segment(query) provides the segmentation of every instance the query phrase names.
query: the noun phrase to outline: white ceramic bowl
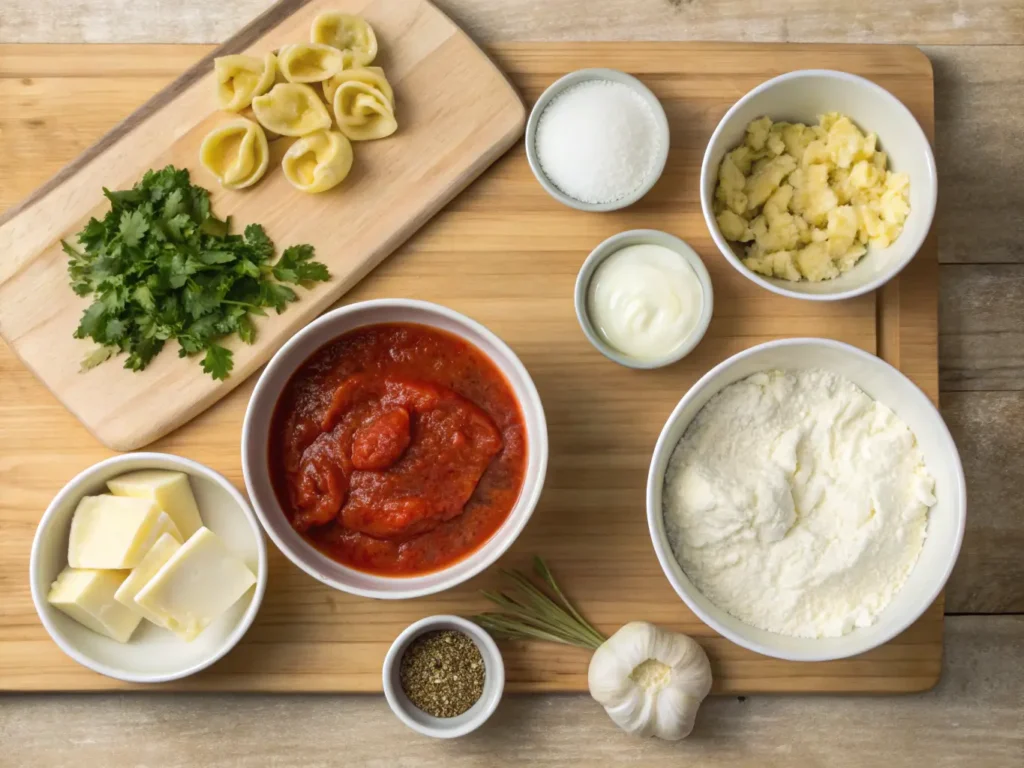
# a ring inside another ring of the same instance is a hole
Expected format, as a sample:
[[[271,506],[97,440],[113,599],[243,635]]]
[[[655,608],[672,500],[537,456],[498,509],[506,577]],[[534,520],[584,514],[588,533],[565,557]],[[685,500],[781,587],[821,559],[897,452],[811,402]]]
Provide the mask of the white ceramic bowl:
[[[589,68],[570,72],[556,81],[543,92],[530,112],[525,133],[525,145],[528,163],[536,179],[551,197],[569,207],[588,212],[608,212],[623,209],[639,201],[652,189],[662,175],[669,154],[670,134],[668,121],[663,107],[657,97],[638,78],[618,70],[602,68]],[[654,115],[660,148],[651,174],[640,187],[627,196],[606,203],[588,203],[577,199],[565,193],[548,178],[541,165],[536,146],[537,129],[542,115],[550,103],[565,90],[581,83],[596,80],[612,81],[629,87],[649,105]]]
[[[115,456],[86,469],[70,481],[51,502],[37,528],[30,557],[30,579],[33,602],[44,627],[60,648],[74,660],[100,674],[130,682],[157,683],[183,678],[208,667],[229,652],[248,630],[258,612],[267,584],[266,548],[259,524],[244,497],[222,475],[192,460],[166,454],[142,452]],[[243,559],[257,577],[256,586],[189,644],[144,619],[126,645],[90,631],[47,603],[50,586],[66,565],[71,517],[81,497],[108,492],[105,483],[116,476],[139,469],[165,469],[187,473],[204,525],[222,538],[231,551]]]
[[[957,449],[937,409],[925,395],[899,371],[877,357],[844,343],[818,339],[794,339],[764,343],[733,356],[706,373],[687,393],[672,412],[656,443],[647,482],[647,515],[654,548],[667,579],[692,611],[713,629],[739,645],[765,655],[795,661],[821,661],[855,656],[885,643],[909,627],[932,604],[947,581],[958,555],[964,531],[966,511],[965,479]],[[675,559],[665,532],[662,497],[665,473],[670,457],[691,421],[710,398],[727,386],[756,372],[773,369],[824,369],[843,376],[892,409],[914,432],[928,468],[935,479],[937,503],[929,512],[927,534],[920,557],[906,582],[874,624],[837,638],[796,638],[775,634],[750,626],[715,606],[693,585]]]
[[[276,353],[258,380],[247,409],[242,430],[242,459],[246,486],[257,516],[274,543],[295,565],[330,587],[355,595],[386,599],[403,599],[438,593],[467,580],[491,565],[510,547],[527,523],[539,499],[544,483],[548,458],[547,427],[542,403],[530,375],[511,349],[484,326],[455,311],[433,303],[404,299],[383,299],[356,303],[328,312],[296,334]],[[291,526],[279,504],[269,477],[267,452],[271,417],[280,395],[291,376],[315,351],[345,333],[366,325],[395,322],[420,324],[446,331],[464,339],[484,353],[504,375],[518,400],[527,433],[527,465],[522,490],[509,516],[492,537],[470,555],[439,571],[415,577],[385,577],[359,571],[331,560],[305,541]]]
[[[601,243],[591,252],[579,271],[575,285],[574,300],[576,315],[584,334],[594,347],[607,358],[623,366],[638,369],[654,369],[673,364],[687,356],[703,339],[712,317],[714,300],[711,279],[703,262],[694,249],[681,239],[662,231],[654,230],[629,230],[612,236]],[[623,248],[642,244],[651,244],[663,246],[673,251],[693,269],[701,286],[703,304],[697,324],[685,341],[668,355],[653,359],[639,359],[619,351],[603,338],[591,320],[589,308],[589,287],[595,272],[606,259]]]
[[[748,279],[777,294],[807,300],[837,300],[854,297],[878,288],[900,272],[920,249],[931,227],[937,200],[937,180],[934,156],[927,137],[909,110],[889,92],[869,80],[848,73],[826,70],[802,70],[785,74],[767,81],[743,96],[723,117],[713,134],[704,155],[701,171],[701,204],[706,223],[718,248],[729,262]],[[757,274],[742,264],[741,255],[721,233],[712,206],[721,162],[725,154],[742,143],[747,124],[765,114],[774,120],[816,124],[818,115],[833,111],[848,115],[862,131],[877,133],[880,148],[888,153],[890,170],[908,173],[910,177],[910,212],[901,235],[888,249],[870,249],[853,269],[833,280],[815,283],[786,281]]]
[[[471,621],[452,615],[439,615],[425,618],[411,625],[398,636],[387,653],[383,667],[383,686],[386,699],[392,710],[403,723],[419,733],[436,738],[456,738],[476,730],[493,714],[503,694],[505,675],[503,659],[495,642],[487,632]],[[474,641],[482,656],[485,667],[484,689],[480,697],[469,710],[454,718],[438,718],[423,712],[410,701],[401,686],[400,663],[405,650],[414,639],[424,633],[448,629],[464,632]]]

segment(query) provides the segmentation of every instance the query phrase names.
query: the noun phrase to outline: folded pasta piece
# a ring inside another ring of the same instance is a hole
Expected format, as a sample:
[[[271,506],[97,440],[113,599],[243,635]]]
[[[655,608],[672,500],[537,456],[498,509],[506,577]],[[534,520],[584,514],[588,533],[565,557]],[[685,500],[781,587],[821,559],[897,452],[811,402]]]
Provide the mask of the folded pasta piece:
[[[386,77],[382,68],[373,66],[354,69],[345,69],[322,83],[322,87],[327,103],[333,105],[334,96],[338,88],[343,82],[356,81],[375,87],[385,95],[390,104],[393,113],[395,106],[395,102],[393,90]]]
[[[291,83],[279,83],[264,95],[254,98],[252,106],[259,123],[268,130],[281,135],[297,137],[329,128],[331,124],[331,119],[326,107],[311,87],[305,84]]]
[[[323,12],[314,19],[311,29],[311,42],[325,44],[342,51],[346,68],[366,66],[374,60],[378,51],[377,39],[371,26],[361,17],[338,12]]]
[[[257,182],[266,172],[269,161],[269,150],[266,136],[260,125],[244,117],[238,117],[213,129],[203,140],[200,150],[200,163],[215,176],[226,189],[240,189],[248,187]]]
[[[298,43],[281,47],[278,56],[278,66],[285,79],[293,83],[311,83],[324,81],[339,72],[344,66],[344,58],[342,52],[331,46],[317,43]]]
[[[360,81],[348,81],[341,84],[335,92],[333,103],[335,117],[340,131],[353,141],[373,140],[386,137],[397,131],[397,123],[391,103],[385,94],[379,89]]]
[[[277,70],[277,59],[271,51],[262,58],[244,55],[231,55],[215,58],[214,69],[217,82],[217,98],[219,109],[238,112],[249,106],[253,98],[267,92],[274,83]]]
[[[285,176],[291,184],[300,190],[311,193],[325,192],[342,182],[350,172],[353,161],[353,152],[351,144],[345,136],[336,131],[324,130],[300,138],[285,153],[282,163],[282,168]]]
[[[255,122],[259,123],[259,121],[251,105],[240,112],[239,115]],[[272,142],[280,137],[280,135],[268,129],[261,124],[268,142]]]

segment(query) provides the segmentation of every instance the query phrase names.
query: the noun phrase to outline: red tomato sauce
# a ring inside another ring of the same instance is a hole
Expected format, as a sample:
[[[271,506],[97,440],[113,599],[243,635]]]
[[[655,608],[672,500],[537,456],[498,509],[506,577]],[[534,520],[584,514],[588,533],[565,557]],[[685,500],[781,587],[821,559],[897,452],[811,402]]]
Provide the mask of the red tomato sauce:
[[[517,501],[524,480],[527,454],[525,425],[512,389],[498,368],[477,348],[452,334],[421,325],[396,323],[367,326],[343,335],[318,350],[292,375],[276,406],[270,430],[269,463],[274,491],[293,528],[328,557],[345,565],[380,575],[413,576],[439,570],[475,551],[501,526]]]

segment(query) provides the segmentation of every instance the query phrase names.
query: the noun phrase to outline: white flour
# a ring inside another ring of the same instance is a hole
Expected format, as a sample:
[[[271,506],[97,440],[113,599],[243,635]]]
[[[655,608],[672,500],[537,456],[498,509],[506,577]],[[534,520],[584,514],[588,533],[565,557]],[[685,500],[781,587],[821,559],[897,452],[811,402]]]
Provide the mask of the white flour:
[[[671,457],[665,481],[664,516],[671,546],[685,573],[713,603],[748,624],[776,633],[803,637],[840,636],[858,627],[870,625],[901,588],[919,556],[926,533],[928,508],[935,503],[934,486],[912,432],[893,412],[842,377],[823,371],[763,371],[724,389],[702,408]]]

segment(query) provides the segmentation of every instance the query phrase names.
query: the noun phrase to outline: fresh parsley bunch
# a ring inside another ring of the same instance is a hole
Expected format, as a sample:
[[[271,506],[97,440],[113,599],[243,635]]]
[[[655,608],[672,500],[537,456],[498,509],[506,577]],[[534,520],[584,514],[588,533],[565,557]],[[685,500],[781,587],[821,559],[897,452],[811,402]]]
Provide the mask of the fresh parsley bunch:
[[[298,295],[287,285],[329,280],[327,266],[313,260],[314,250],[310,245],[291,246],[273,263],[274,245],[259,224],[249,224],[242,235],[229,234],[230,219],[223,222],[212,215],[207,190],[191,184],[188,170],[168,166],[160,171],[150,170],[130,191],[103,190],[112,207],[102,220],[92,218],[77,236],[80,249],[61,241],[69,258],[68,271],[75,294],[96,297],[83,314],[75,338],[91,338],[102,345],[83,361],[83,368],[91,368],[119,352],[127,353],[125,368],[142,371],[169,339],[177,340],[179,357],[204,354],[201,367],[215,379],[225,379],[233,367],[232,352],[216,342],[234,333],[251,345],[256,334],[251,315],[265,315],[268,307],[281,313]]]

